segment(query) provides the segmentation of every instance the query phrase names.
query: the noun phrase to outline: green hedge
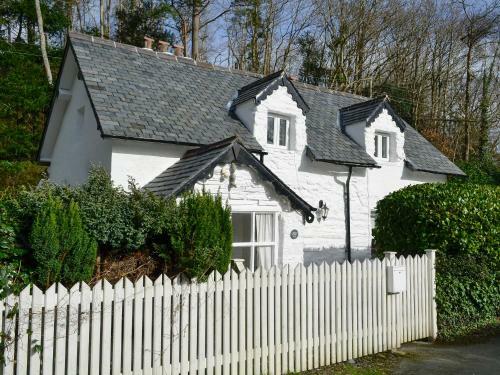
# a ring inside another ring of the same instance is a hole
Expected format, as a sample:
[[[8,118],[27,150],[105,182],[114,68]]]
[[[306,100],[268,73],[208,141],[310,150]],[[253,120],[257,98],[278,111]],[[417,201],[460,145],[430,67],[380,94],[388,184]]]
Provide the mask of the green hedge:
[[[379,251],[395,251],[405,254],[422,253],[425,249],[434,248],[448,254],[487,254],[497,261],[500,259],[500,187],[487,185],[459,184],[422,184],[407,187],[391,194],[378,202],[376,224],[374,231],[376,247]]]
[[[438,324],[440,337],[446,339],[465,334],[496,319],[500,311],[500,187],[491,185],[457,184],[427,184],[411,186],[392,193],[378,202],[376,224],[374,235],[377,251],[380,255],[385,251],[396,251],[401,254],[408,255],[423,254],[425,249],[437,249],[436,298],[438,309]]]

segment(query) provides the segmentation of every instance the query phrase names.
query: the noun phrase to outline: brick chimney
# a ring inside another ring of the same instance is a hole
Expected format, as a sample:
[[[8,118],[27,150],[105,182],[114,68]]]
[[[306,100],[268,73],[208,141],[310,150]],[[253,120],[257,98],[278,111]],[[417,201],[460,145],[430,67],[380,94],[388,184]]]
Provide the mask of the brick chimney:
[[[184,47],[182,45],[176,44],[177,45],[173,45],[174,49],[174,55],[180,57],[184,56],[183,55],[183,53]]]
[[[151,37],[144,36],[144,48],[147,49],[152,50],[152,47],[154,39],[150,38]]]
[[[168,49],[170,45],[168,42],[160,40],[158,43],[158,47],[160,52],[164,53],[168,53]]]

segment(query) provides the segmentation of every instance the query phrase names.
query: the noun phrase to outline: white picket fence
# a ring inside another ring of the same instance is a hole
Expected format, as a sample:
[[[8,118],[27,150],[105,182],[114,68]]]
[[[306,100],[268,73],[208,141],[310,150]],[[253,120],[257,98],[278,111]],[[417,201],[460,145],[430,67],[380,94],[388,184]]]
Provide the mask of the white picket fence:
[[[26,288],[19,296],[10,296],[0,303],[0,325],[6,338],[12,338],[5,349],[4,375],[67,374],[117,375],[122,374],[276,374],[306,370],[399,347],[403,342],[436,336],[436,313],[434,301],[434,250],[423,256],[395,258],[394,253],[388,253],[383,261],[372,260],[293,267],[273,268],[268,271],[218,274],[212,274],[205,283],[190,282],[181,277],[171,280],[164,275],[153,282],[146,277],[133,284],[125,278],[113,286],[105,280],[91,288],[84,283],[78,284],[67,290],[61,285],[53,285],[44,294],[35,286]],[[406,266],[407,290],[399,294],[386,294],[386,266],[400,264]]]

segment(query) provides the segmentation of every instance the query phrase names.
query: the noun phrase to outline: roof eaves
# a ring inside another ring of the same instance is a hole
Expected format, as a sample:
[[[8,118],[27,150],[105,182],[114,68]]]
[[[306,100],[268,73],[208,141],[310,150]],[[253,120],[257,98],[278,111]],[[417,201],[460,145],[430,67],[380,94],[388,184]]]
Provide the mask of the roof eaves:
[[[375,162],[375,161],[368,163],[352,162],[343,160],[339,160],[330,158],[329,159],[316,157],[316,156],[313,150],[308,146],[307,146],[306,150],[306,154],[311,158],[316,161],[321,162],[325,162],[327,163],[341,165],[357,167],[374,168],[380,168],[382,167]]]
[[[409,159],[405,159],[405,165],[411,169],[411,170],[429,173],[436,174],[438,174],[450,176],[467,177],[467,176],[461,169],[457,167],[457,169],[461,172],[453,172],[447,171],[449,172],[439,171],[418,167]]]

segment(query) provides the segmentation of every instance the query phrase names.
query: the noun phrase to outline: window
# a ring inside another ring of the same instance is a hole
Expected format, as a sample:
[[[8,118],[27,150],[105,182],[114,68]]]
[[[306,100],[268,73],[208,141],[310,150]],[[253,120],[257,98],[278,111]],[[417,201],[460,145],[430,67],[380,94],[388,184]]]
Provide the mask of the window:
[[[389,160],[389,135],[380,133],[376,133],[374,139],[374,156],[378,158],[385,159]]]
[[[233,232],[233,259],[243,259],[245,267],[253,271],[260,267],[267,269],[271,267],[274,263],[274,258],[276,251],[276,213],[240,212],[233,212],[232,216]]]
[[[267,122],[267,144],[269,144],[281,147],[288,147],[289,139],[289,120],[285,118],[276,116],[269,116]]]

